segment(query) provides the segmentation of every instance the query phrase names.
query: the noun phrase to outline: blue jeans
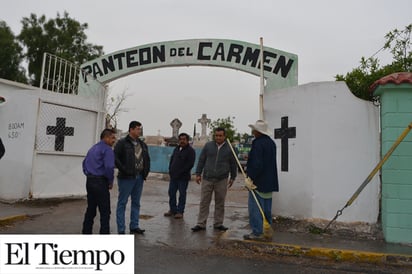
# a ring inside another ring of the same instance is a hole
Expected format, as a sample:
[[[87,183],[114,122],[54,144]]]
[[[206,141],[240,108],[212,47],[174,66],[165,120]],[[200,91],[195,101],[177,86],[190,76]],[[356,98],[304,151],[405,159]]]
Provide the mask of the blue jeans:
[[[168,196],[169,194],[169,201],[170,211],[173,213],[179,213],[183,214],[184,212],[186,201],[186,197],[189,180],[172,180],[171,178],[169,185]],[[178,204],[177,201],[176,195],[178,190],[179,191],[179,195]]]
[[[130,222],[129,229],[131,230],[139,228],[140,201],[143,188],[143,178],[140,174],[134,179],[118,179],[118,199],[116,212],[118,233],[125,233],[125,211],[129,196],[131,197],[131,207]]]
[[[249,223],[251,227],[252,231],[253,234],[257,236],[263,234],[263,219],[259,209],[254,198],[250,192],[249,193],[248,203],[249,217]],[[271,214],[272,204],[272,199],[265,199],[261,197],[255,192],[255,195],[262,208],[267,220],[271,225],[272,223],[272,218]]]

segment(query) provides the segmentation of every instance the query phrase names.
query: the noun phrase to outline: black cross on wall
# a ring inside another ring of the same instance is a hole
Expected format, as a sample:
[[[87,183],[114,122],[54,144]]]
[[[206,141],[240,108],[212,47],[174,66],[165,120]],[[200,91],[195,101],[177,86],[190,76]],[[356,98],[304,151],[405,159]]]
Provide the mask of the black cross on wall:
[[[56,119],[56,126],[47,126],[46,133],[48,135],[54,135],[56,136],[55,141],[55,151],[64,151],[64,146],[65,136],[73,136],[74,134],[74,127],[66,127],[66,118],[63,118],[59,117],[57,118]]]
[[[277,129],[275,129],[275,139],[281,139],[281,171],[288,171],[288,140],[290,138],[296,138],[296,127],[293,127],[289,128],[288,125],[288,117],[282,117],[281,120],[281,128]]]

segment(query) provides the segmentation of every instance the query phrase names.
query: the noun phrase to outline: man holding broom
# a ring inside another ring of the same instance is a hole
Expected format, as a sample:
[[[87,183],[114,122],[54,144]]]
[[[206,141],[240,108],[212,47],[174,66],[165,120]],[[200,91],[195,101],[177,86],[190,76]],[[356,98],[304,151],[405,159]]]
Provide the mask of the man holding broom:
[[[251,149],[249,153],[246,172],[247,176],[245,184],[249,191],[248,205],[249,215],[249,221],[252,231],[250,234],[244,235],[244,239],[255,240],[271,237],[271,231],[272,215],[271,211],[272,205],[272,192],[278,192],[279,188],[276,159],[276,145],[270,136],[267,123],[263,120],[259,120],[253,125],[249,125],[255,138],[252,143]],[[262,214],[265,215],[266,220],[264,220]],[[270,230],[268,234],[266,230]],[[260,204],[260,209],[258,204]],[[266,224],[264,228],[264,223]]]

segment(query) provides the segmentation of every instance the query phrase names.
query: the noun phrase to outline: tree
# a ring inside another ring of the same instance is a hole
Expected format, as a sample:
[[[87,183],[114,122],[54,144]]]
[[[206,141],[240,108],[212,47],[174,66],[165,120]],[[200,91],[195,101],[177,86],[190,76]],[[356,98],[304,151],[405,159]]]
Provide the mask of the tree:
[[[412,67],[412,51],[410,51],[411,47],[411,39],[412,24],[406,26],[404,30],[400,31],[396,29],[390,32],[385,36],[386,42],[383,49],[389,49],[396,63],[398,63],[401,68],[405,71],[411,71]]]
[[[385,44],[381,50],[389,50],[392,54],[393,62],[384,66],[380,66],[378,58],[372,56],[368,58],[362,57],[360,62],[360,66],[354,69],[344,76],[339,74],[334,77],[338,81],[345,81],[352,93],[357,97],[368,100],[373,100],[372,96],[369,92],[369,87],[377,80],[389,74],[397,72],[412,72],[412,59],[411,42],[410,38],[412,29],[412,23],[411,25],[406,26],[404,30],[400,31],[396,29],[385,35]]]
[[[11,30],[4,21],[0,21],[0,77],[1,78],[24,83],[27,83],[27,80],[25,76],[25,70],[21,67],[21,63],[23,58],[22,53],[22,49],[16,40],[15,36]]]
[[[125,89],[122,93],[117,95],[116,97],[110,96],[107,101],[106,106],[106,113],[105,124],[106,128],[112,128],[117,129],[117,127],[118,117],[121,112],[125,112],[129,111],[121,106],[123,106],[125,101],[125,100],[131,95],[126,93]]]
[[[57,18],[46,20],[46,17],[43,15],[38,18],[35,14],[31,14],[30,17],[24,17],[21,22],[23,26],[21,31],[17,38],[23,44],[25,51],[25,57],[28,63],[28,71],[30,80],[32,85],[39,86],[40,82],[43,55],[46,51],[50,53],[79,65],[91,59],[97,58],[103,54],[103,47],[85,42],[87,38],[85,31],[88,27],[87,23],[82,24],[75,20],[69,17],[69,13],[65,12],[62,18],[57,12]]]
[[[226,137],[232,142],[236,139],[237,139],[236,132],[236,130],[234,126],[234,121],[235,117],[231,117],[229,116],[226,118],[218,118],[217,120],[213,121],[209,124],[209,128],[213,131],[217,128],[219,127],[224,128],[226,133]]]

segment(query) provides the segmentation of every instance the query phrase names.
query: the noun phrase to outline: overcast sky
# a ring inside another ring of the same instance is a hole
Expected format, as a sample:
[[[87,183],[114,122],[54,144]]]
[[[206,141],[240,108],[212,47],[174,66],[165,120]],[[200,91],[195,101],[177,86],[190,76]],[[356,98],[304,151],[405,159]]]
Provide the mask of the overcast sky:
[[[68,12],[70,17],[82,23],[88,23],[88,42],[103,46],[105,54],[132,47],[157,42],[186,39],[209,38],[237,40],[259,44],[259,37],[263,37],[263,45],[299,55],[299,84],[323,81],[334,81],[335,74],[345,74],[357,66],[362,56],[370,57],[383,46],[385,34],[396,28],[401,29],[412,22],[412,0],[347,0],[343,1],[323,0],[298,1],[258,0],[212,0],[206,1],[184,0],[127,0],[107,1],[47,0],[1,0],[0,20],[4,20],[16,35],[20,32],[22,18],[34,13],[39,16],[44,14],[48,18],[56,18],[57,13]],[[180,131],[192,135],[194,123],[200,133],[200,125],[196,121],[205,112],[212,120],[234,116],[235,126],[241,133],[250,131],[247,125],[256,121],[259,114],[259,78],[243,72],[228,69],[207,67],[159,68],[158,69],[127,76],[110,84],[112,97],[125,90],[130,94],[125,105],[128,111],[120,115],[119,128],[126,130],[130,120],[140,120],[143,124],[146,135],[157,135],[159,131],[163,136],[171,136],[172,132],[169,123],[175,118],[181,119],[183,125]],[[390,54],[380,53],[376,56],[385,64],[390,61]]]

